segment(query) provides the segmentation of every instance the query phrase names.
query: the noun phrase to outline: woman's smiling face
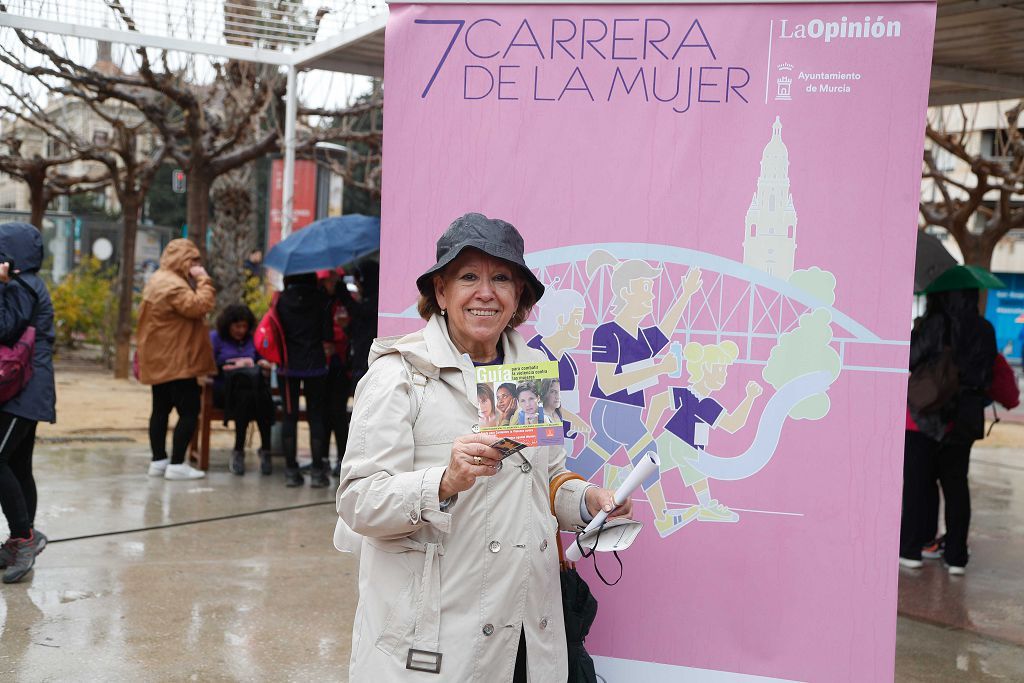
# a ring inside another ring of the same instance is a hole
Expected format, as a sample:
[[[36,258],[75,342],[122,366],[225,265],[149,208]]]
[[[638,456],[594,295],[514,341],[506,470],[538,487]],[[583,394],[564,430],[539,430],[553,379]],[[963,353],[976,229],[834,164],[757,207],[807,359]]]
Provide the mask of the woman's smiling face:
[[[513,265],[503,260],[495,258],[475,249],[466,249],[434,279],[436,300],[447,316],[450,335],[458,347],[472,356],[483,355],[487,360],[492,356],[502,332],[508,325],[518,306],[523,286]]]

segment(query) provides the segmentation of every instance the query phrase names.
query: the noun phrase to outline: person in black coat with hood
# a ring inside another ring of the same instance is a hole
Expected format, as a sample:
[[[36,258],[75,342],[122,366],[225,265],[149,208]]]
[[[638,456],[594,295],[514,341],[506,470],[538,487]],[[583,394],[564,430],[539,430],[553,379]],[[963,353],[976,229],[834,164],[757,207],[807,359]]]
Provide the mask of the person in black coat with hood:
[[[34,528],[37,494],[31,467],[37,422],[55,422],[55,391],[52,358],[55,335],[53,306],[45,282],[37,275],[43,261],[43,241],[38,229],[26,223],[5,223],[0,227],[0,343],[9,346],[15,343],[29,326],[34,327],[36,334],[32,360],[32,376],[28,383],[17,395],[0,405],[0,502],[10,530],[10,537],[0,549],[0,565],[4,567],[3,582],[10,583],[20,581],[31,569],[37,556],[47,544],[45,535]]]
[[[328,475],[328,445],[324,418],[328,349],[333,339],[333,322],[329,310],[330,302],[325,292],[319,288],[315,272],[285,276],[285,287],[276,304],[285,339],[286,360],[277,371],[283,382],[285,407],[282,425],[282,440],[286,458],[286,486],[302,486],[304,482],[297,463],[297,429],[300,389],[305,398],[313,462],[310,471],[311,487],[327,487],[330,482]]]
[[[905,440],[903,496],[900,541],[900,565],[916,569],[922,565],[922,547],[934,541],[940,487],[945,501],[945,520],[946,526],[944,559],[950,574],[963,575],[969,558],[968,539],[971,511],[968,475],[970,454],[974,441],[984,436],[984,409],[993,376],[993,367],[997,351],[994,327],[979,313],[979,289],[963,289],[928,294],[925,315],[915,321],[910,347],[910,370],[933,360],[948,346],[957,370],[959,388],[955,396],[939,409],[923,413],[908,407],[908,420]]]

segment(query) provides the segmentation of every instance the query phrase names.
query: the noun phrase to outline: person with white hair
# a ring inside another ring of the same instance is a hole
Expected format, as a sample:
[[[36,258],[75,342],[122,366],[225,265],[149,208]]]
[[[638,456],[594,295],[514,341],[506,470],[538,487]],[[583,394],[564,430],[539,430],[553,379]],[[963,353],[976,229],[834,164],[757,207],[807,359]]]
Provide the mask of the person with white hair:
[[[585,309],[584,297],[574,289],[549,290],[545,298],[539,304],[537,321],[534,329],[538,333],[527,342],[528,346],[543,352],[549,360],[558,362],[558,384],[560,400],[559,413],[563,426],[566,453],[570,456],[574,453],[574,440],[580,435],[589,435],[592,429],[579,414],[580,407],[578,386],[579,368],[570,354],[580,345]]]

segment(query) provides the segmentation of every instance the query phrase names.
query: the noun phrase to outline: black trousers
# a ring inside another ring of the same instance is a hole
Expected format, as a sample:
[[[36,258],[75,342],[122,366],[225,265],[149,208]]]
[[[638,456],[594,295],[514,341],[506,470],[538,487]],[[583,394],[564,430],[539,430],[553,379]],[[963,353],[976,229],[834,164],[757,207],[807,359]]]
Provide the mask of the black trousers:
[[[234,421],[235,431],[234,450],[239,451],[244,450],[249,425],[255,420],[260,437],[260,449],[267,451],[271,451],[271,433],[274,417],[274,403],[268,392],[264,399],[258,402],[253,415],[238,415]],[[223,385],[215,385],[213,395],[215,408],[225,409],[225,391]]]
[[[33,527],[37,504],[37,492],[32,470],[32,461],[37,422],[5,413],[0,413],[0,505],[6,518],[11,536],[18,538],[28,538]]]
[[[178,421],[174,429],[172,441],[171,464],[183,464],[189,444],[197,426],[200,409],[201,393],[200,387],[194,378],[188,378],[152,385],[152,408],[149,426],[149,435],[153,461],[167,458],[166,445],[166,434],[171,410],[176,410],[178,414]]]
[[[934,539],[940,486],[945,502],[946,537],[944,554],[946,563],[952,566],[966,566],[968,559],[968,539],[971,511],[968,476],[971,442],[937,442],[918,432],[907,431],[905,439],[903,506],[901,518],[900,556],[920,560],[922,547]]]
[[[332,360],[326,380],[325,393],[325,436],[328,452],[332,435],[334,437],[338,455],[338,461],[342,461],[348,438],[350,415],[347,407],[352,385],[346,368],[335,355]]]
[[[528,671],[527,666],[527,651],[525,637],[525,629],[521,628],[521,632],[513,676],[512,683],[526,683],[528,679],[527,676]]]
[[[324,416],[324,400],[326,388],[326,376],[300,378],[288,377],[285,388],[284,415],[282,423],[282,440],[286,458],[286,468],[297,468],[297,431],[300,391],[305,400],[305,404],[310,431],[310,444],[314,468],[319,469],[324,467],[327,456],[327,443]]]

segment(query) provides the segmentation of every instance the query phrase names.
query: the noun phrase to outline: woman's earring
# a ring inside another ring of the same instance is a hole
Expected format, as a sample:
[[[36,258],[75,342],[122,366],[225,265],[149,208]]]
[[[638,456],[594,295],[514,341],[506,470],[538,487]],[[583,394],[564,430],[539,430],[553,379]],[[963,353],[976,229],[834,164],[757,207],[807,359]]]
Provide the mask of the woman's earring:
[[[446,315],[446,309],[441,309],[441,313],[442,317],[445,317]]]

